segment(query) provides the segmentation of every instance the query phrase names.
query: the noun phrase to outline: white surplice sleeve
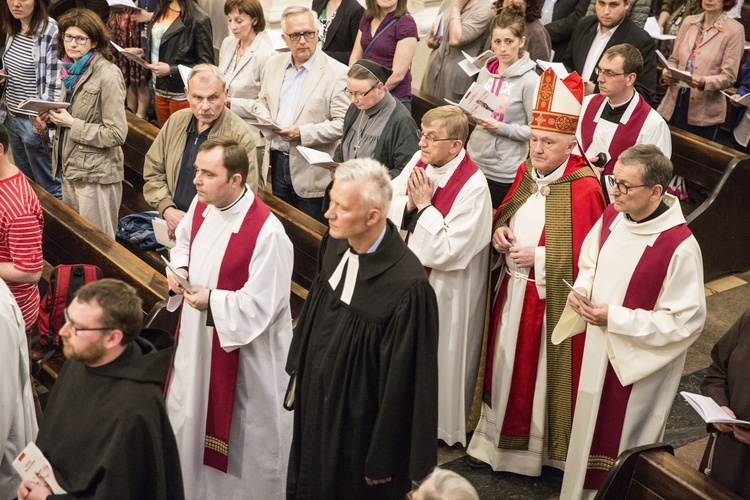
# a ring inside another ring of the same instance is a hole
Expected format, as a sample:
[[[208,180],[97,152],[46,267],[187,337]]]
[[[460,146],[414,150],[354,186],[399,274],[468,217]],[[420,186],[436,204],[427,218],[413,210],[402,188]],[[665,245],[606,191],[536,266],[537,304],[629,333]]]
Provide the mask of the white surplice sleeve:
[[[284,315],[290,315],[289,303],[293,261],[293,247],[280,222],[271,215],[260,231],[249,269],[249,279],[239,291],[232,291],[212,289],[210,299],[211,312],[221,345],[227,352],[248,344],[264,332]]]
[[[393,192],[391,204],[388,215],[388,217],[400,230],[403,220],[404,212],[408,201],[407,188],[409,178],[415,166],[421,155],[421,151],[417,151],[405,166],[399,175],[391,181]],[[405,234],[401,231],[402,236]]]
[[[169,259],[172,266],[176,269],[183,267],[188,267],[189,261],[189,254],[191,226],[197,201],[197,197],[192,201],[189,209],[175,230],[175,236],[176,246],[169,251]],[[183,296],[180,294],[176,295],[169,295],[167,303],[167,311],[175,311],[182,302]],[[190,280],[188,275],[188,282]]]
[[[694,237],[690,237],[677,248],[671,261],[654,310],[630,309],[615,305],[609,305],[607,332],[608,355],[622,385],[632,384],[652,374],[682,355],[702,331],[706,316],[706,307],[703,284],[703,270],[700,249]]]
[[[586,290],[586,295],[590,297],[593,285],[598,257],[600,249],[601,234],[603,221],[601,216],[584,239],[579,256],[578,269],[578,274],[574,284],[574,288],[582,288]]]

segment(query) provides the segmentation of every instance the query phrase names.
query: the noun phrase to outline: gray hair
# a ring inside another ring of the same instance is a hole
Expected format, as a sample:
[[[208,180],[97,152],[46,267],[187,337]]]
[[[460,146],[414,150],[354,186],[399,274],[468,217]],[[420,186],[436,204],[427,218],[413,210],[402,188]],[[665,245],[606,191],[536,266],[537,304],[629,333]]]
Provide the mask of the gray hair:
[[[390,177],[387,168],[376,160],[369,158],[361,158],[347,161],[339,165],[335,171],[335,180],[355,183],[362,186],[362,201],[367,207],[378,208],[386,216],[390,207],[393,192]]]
[[[420,497],[425,500],[479,500],[479,496],[475,488],[465,478],[454,472],[435,467],[432,472],[424,481],[419,489]]]
[[[204,64],[199,64],[193,67],[188,76],[187,81],[188,87],[191,80],[197,75],[201,73],[210,72],[217,78],[221,81],[222,89],[225,90],[226,88],[226,83],[224,75],[221,71],[217,66],[211,64],[203,63]]]
[[[307,7],[298,5],[293,5],[285,8],[281,15],[281,26],[284,33],[287,33],[286,19],[288,16],[306,13],[310,15],[313,21],[314,27],[315,30],[320,31],[320,25],[317,13],[311,9]]]
[[[619,156],[618,161],[625,165],[640,164],[642,181],[647,187],[651,188],[657,185],[662,185],[662,193],[666,193],[668,187],[673,175],[673,165],[669,158],[667,158],[659,148],[650,144],[641,144],[630,147]]]

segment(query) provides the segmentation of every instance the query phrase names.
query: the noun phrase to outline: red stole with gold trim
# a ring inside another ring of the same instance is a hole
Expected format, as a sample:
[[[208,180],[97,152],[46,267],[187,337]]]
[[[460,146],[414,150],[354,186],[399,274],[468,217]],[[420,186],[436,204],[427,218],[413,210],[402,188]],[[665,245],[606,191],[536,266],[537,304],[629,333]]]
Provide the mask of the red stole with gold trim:
[[[619,454],[619,447],[629,398],[633,385],[622,386],[610,362],[608,362],[591,448],[589,454],[588,466],[584,484],[584,489],[599,489],[610,469],[602,467],[602,463],[613,463]],[[623,301],[622,306],[631,309],[653,310],[655,306],[675,250],[683,242],[692,235],[685,222],[661,233],[651,245],[647,246],[633,272]],[[613,205],[608,205],[602,217],[600,252],[611,233],[610,227],[618,214]]]

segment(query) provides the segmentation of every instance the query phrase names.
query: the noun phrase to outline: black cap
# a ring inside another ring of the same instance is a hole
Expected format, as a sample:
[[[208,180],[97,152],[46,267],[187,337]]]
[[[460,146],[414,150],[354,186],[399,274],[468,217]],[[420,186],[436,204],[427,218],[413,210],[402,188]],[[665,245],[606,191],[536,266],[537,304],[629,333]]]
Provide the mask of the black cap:
[[[354,64],[362,67],[369,71],[380,83],[385,83],[392,74],[393,72],[391,69],[374,62],[370,60],[365,59],[361,59],[354,63]]]

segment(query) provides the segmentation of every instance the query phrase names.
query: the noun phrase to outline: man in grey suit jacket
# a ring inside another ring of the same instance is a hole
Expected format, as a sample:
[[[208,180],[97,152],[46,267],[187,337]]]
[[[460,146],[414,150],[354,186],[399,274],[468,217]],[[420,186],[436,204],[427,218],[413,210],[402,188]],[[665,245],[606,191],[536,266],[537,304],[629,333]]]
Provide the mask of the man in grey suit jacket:
[[[326,169],[310,165],[296,148],[300,145],[333,154],[342,134],[344,117],[349,104],[345,91],[347,67],[317,49],[319,28],[317,20],[308,7],[290,6],[282,12],[281,23],[285,40],[291,52],[272,56],[267,63],[261,79],[261,90],[253,110],[258,117],[270,119],[279,126],[268,137],[267,149],[271,153],[265,155],[263,174],[265,180],[270,166],[272,179],[271,183],[273,194],[323,223],[323,202],[325,189],[331,179]]]

